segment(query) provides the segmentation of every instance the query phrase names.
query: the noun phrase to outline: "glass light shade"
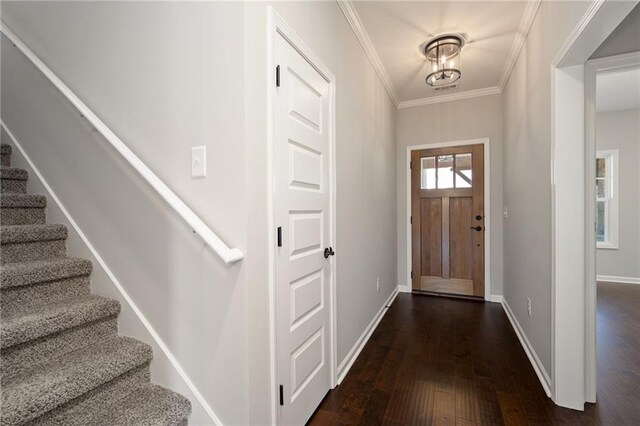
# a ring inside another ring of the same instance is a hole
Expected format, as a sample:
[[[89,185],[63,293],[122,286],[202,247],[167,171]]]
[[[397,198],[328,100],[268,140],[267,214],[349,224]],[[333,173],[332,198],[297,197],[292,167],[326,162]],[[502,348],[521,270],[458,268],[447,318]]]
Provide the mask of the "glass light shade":
[[[434,87],[438,87],[451,85],[461,77],[460,64],[461,51],[464,44],[464,40],[461,36],[455,35],[443,35],[430,40],[426,45],[423,52],[428,60],[430,68],[430,73],[426,79],[426,83]]]

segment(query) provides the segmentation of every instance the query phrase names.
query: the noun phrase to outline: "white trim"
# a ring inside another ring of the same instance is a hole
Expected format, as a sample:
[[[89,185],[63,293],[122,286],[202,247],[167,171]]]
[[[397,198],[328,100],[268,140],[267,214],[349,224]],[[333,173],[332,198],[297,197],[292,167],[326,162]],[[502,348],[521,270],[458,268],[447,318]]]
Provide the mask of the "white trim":
[[[203,240],[226,264],[233,264],[244,258],[243,254],[238,248],[229,248],[169,187],[137,156],[128,147],[72,90],[36,56],[4,23],[0,23],[0,30],[42,73],[71,103],[113,147],[147,182],[167,203]]]
[[[532,365],[545,392],[548,397],[551,397],[551,382],[550,377],[539,358],[535,350],[529,341],[526,335],[522,329],[516,317],[513,313],[506,299],[501,302],[503,307],[503,308],[520,342]]]
[[[411,278],[409,273],[412,269],[412,262],[411,225],[410,221],[411,213],[411,171],[409,167],[411,159],[411,151],[415,150],[430,149],[482,144],[484,147],[484,195],[485,217],[484,223],[485,229],[485,251],[484,255],[485,263],[484,267],[485,277],[484,300],[491,300],[491,282],[490,275],[491,261],[490,257],[491,251],[491,221],[492,215],[490,198],[491,194],[490,187],[490,173],[491,169],[490,156],[490,138],[456,141],[429,144],[413,145],[406,146],[406,204],[407,208],[406,223],[406,235],[407,239],[406,243],[407,253],[406,265],[407,269],[407,281],[406,288],[410,291],[412,288]]]
[[[316,69],[329,84],[330,180],[330,203],[331,217],[330,230],[332,245],[339,254],[339,246],[337,240],[337,210],[336,203],[337,185],[336,162],[336,105],[336,79],[334,75],[275,10],[269,5],[267,15],[267,68],[266,72],[267,102],[267,149],[268,155],[267,174],[268,230],[275,230],[275,213],[274,178],[273,162],[275,118],[273,105],[275,101],[273,83],[275,79],[274,46],[276,33],[280,35],[308,62]],[[271,412],[272,424],[278,424],[277,407],[277,386],[278,382],[277,365],[276,279],[275,274],[275,232],[268,232],[267,249],[269,264],[269,274],[268,279],[270,303],[269,303],[271,375]],[[331,388],[335,387],[337,383],[337,316],[336,309],[337,266],[338,260],[335,256],[330,263],[332,269],[331,276],[329,303],[330,313],[330,372]]]
[[[552,222],[552,350],[553,399],[556,404],[578,410],[584,410],[584,368],[585,364],[584,349],[586,342],[582,314],[585,304],[585,250],[586,246],[585,237],[586,222],[584,207],[586,200],[593,197],[593,186],[589,184],[589,198],[586,188],[585,131],[584,126],[585,106],[583,81],[584,68],[581,64],[569,67],[553,69],[552,82],[552,140],[550,144],[552,204],[551,208]]]
[[[352,2],[347,0],[337,0],[338,5],[342,11],[355,35],[362,47],[366,55],[370,61],[375,71],[378,75],[382,83],[396,108],[399,106],[399,100],[393,85],[380,58]]]
[[[568,65],[574,65],[574,63],[565,64],[562,62],[567,62],[572,49],[582,47],[577,44],[581,36],[594,17],[607,0],[592,0],[589,7],[567,38],[555,57],[552,62],[552,67],[558,67]]]
[[[204,397],[199,391],[186,372],[148,320],[129,295],[79,226],[54,192],[42,174],[30,158],[17,139],[6,125],[0,120],[0,125],[5,131],[30,167],[47,192],[49,196],[56,204],[92,255],[96,260],[140,321],[166,357],[170,362],[186,385],[201,405],[207,414],[215,424],[222,425],[222,423]]]
[[[399,292],[399,288],[397,286],[383,305],[379,310],[367,327],[338,367],[337,384],[341,383],[363,349],[371,336],[384,316],[388,309],[395,299]]]
[[[490,295],[490,297],[486,300],[493,303],[503,303],[504,299],[505,298],[501,295]]]
[[[442,95],[417,99],[406,101],[401,101],[398,106],[398,109],[402,109],[447,102],[467,99],[485,96],[497,95],[502,93],[501,89],[496,86],[485,88],[470,90]]]
[[[500,91],[504,90],[513,70],[527,38],[532,25],[542,2],[542,0],[529,0],[525,9],[525,11],[521,19],[519,27],[514,39],[511,49],[498,83]]]
[[[597,275],[597,282],[605,282],[625,284],[640,284],[640,277],[631,277],[617,276],[601,275]]]
[[[397,288],[398,288],[398,292],[403,293],[410,293],[412,292],[410,287],[406,285],[398,285]]]
[[[637,69],[640,64],[640,52],[633,52],[629,53],[623,54],[608,57],[592,59],[586,63],[592,66],[598,75],[607,74],[614,72],[620,72]]]

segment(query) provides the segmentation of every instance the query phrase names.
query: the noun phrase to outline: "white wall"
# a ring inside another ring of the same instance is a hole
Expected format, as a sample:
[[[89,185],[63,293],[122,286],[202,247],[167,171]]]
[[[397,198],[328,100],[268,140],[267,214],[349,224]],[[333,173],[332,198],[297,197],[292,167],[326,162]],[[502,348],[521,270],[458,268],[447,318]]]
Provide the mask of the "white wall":
[[[3,21],[124,140],[139,157],[230,245],[245,249],[246,221],[243,73],[243,4],[236,3],[36,2],[2,2]],[[14,133],[81,228],[224,423],[248,423],[247,322],[247,282],[241,265],[227,269],[218,259],[88,124],[22,55],[2,37],[2,118]],[[208,153],[208,178],[190,179],[190,146],[206,144]],[[154,380],[182,391],[182,385],[156,348],[152,369]],[[120,332],[150,341],[127,306],[120,318]],[[92,291],[124,301],[101,270],[93,274]],[[192,421],[196,424],[211,423],[195,399],[191,397],[195,409]],[[71,255],[85,255],[80,244],[71,243]]]
[[[444,142],[485,138],[490,138],[491,187],[490,191],[492,216],[490,225],[491,235],[491,292],[495,295],[502,295],[503,282],[503,221],[502,217],[503,205],[503,195],[502,158],[503,154],[502,119],[502,104],[501,95],[493,95],[469,99],[398,110],[397,117],[397,200],[398,218],[397,223],[398,245],[398,283],[408,286],[407,253],[407,217],[411,213],[407,211],[407,190],[406,185],[408,165],[406,159],[407,146]]]
[[[547,373],[551,377],[552,320],[551,277],[552,266],[551,245],[551,84],[551,62],[588,7],[589,2],[543,2],[535,19],[525,44],[503,93],[504,135],[504,205],[509,209],[509,218],[504,225],[504,296]],[[527,315],[527,296],[532,299],[532,316]]]
[[[262,3],[258,2],[245,5],[246,50],[245,77],[247,116],[248,184],[250,214],[248,252],[251,256],[248,273],[251,278],[250,313],[252,423],[265,424],[268,420],[269,405],[261,404],[261,398],[272,391],[267,374],[268,341],[264,339],[268,331],[268,300],[266,251],[267,231],[266,200],[266,90],[273,82],[265,84],[266,60],[267,9],[270,3],[336,77],[337,196],[337,232],[336,259],[338,263],[337,302],[337,358],[341,363],[396,286],[396,259],[393,250],[396,245],[396,184],[395,109],[336,2],[292,2]],[[376,292],[376,279],[379,275],[382,279],[380,292]]]
[[[640,109],[605,112],[598,113],[596,119],[596,150],[602,150],[615,149],[619,150],[619,250],[600,249],[597,252],[597,274],[602,275],[634,278],[640,281]]]

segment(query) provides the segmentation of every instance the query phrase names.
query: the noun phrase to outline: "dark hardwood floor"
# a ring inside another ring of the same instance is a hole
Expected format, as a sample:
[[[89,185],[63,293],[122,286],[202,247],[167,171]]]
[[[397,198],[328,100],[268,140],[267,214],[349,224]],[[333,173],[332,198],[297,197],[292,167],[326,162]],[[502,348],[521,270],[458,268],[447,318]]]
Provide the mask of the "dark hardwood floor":
[[[340,386],[329,392],[308,424],[315,425],[544,425],[548,424],[577,425],[640,425],[640,286],[602,284],[599,288],[599,387],[599,404],[589,404],[583,412],[556,407],[546,395],[500,304],[404,294],[399,295],[381,322]]]

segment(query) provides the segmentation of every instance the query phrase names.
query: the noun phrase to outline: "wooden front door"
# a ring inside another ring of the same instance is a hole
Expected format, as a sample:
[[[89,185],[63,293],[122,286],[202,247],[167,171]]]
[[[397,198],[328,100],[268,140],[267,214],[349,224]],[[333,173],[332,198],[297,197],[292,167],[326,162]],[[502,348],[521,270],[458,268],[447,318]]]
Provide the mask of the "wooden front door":
[[[411,169],[412,277],[412,288],[414,292],[438,293],[483,298],[484,291],[484,153],[482,144],[446,148],[430,149],[412,151]]]

